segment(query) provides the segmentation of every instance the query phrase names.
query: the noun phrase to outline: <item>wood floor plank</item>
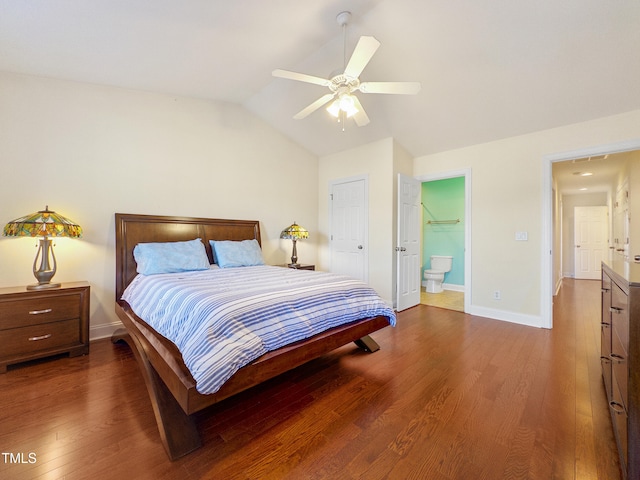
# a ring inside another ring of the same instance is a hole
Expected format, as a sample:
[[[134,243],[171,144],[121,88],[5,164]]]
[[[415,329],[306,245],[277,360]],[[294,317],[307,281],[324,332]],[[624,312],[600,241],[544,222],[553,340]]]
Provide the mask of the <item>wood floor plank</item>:
[[[506,479],[618,480],[621,474],[601,376],[599,358],[599,282],[565,280],[559,295],[554,300],[554,329],[548,330],[511,324],[422,305],[399,313],[397,328],[387,328],[373,335],[382,349],[370,355],[350,344],[195,415],[204,446],[190,455],[171,463],[162,448],[148,396],[133,356],[126,345],[113,345],[107,340],[93,342],[89,356],[38,361],[10,367],[0,378],[0,449],[5,452],[37,454],[35,464],[0,461],[0,478],[23,480],[38,478],[97,479],[147,478],[156,480],[235,479],[431,479],[435,480]]]

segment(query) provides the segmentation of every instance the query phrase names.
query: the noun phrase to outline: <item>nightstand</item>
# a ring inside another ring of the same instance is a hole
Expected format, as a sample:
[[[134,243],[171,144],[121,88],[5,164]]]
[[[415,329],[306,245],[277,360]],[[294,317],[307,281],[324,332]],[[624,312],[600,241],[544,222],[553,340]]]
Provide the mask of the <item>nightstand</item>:
[[[90,287],[87,282],[64,283],[58,288],[38,290],[28,290],[24,287],[0,288],[0,373],[5,373],[8,365],[57,354],[66,353],[71,357],[89,353],[89,313]]]
[[[298,266],[293,266],[289,264],[281,264],[283,265],[278,265],[278,266],[301,270],[315,270],[315,265],[311,264],[298,264]]]

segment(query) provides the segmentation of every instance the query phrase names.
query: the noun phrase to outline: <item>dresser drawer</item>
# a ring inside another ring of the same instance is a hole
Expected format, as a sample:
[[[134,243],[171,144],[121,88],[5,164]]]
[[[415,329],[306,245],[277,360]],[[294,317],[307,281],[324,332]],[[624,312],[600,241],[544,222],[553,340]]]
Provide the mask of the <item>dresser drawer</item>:
[[[619,348],[619,343],[615,334],[614,336],[614,347],[611,354],[612,386],[617,385],[617,392],[618,398],[616,399],[626,407],[628,407],[629,402],[628,393],[628,357],[626,353]]]
[[[618,388],[614,380],[612,399],[609,404],[614,431],[624,465],[625,471],[628,458],[628,411],[622,403],[622,399]]]
[[[2,350],[0,354],[0,359],[7,358],[17,355],[27,354],[44,350],[53,350],[81,344],[80,333],[80,319],[74,319],[0,331],[0,345],[2,345]]]
[[[47,295],[35,296],[31,298],[27,295],[22,298],[0,302],[0,330],[9,329],[75,318],[80,317],[80,293],[67,293],[69,294]]]

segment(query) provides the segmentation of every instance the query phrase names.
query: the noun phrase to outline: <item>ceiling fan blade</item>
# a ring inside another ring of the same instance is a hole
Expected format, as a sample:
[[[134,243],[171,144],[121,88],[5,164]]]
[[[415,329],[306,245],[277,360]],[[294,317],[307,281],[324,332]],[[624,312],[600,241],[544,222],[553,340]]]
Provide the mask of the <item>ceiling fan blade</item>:
[[[298,120],[306,117],[330,101],[334,98],[335,94],[331,93],[323,96],[296,114],[293,118]]]
[[[359,89],[362,93],[371,93],[394,94],[417,94],[421,89],[421,84],[418,82],[364,82],[360,84]]]
[[[353,118],[359,127],[366,125],[371,122],[365,111],[358,98],[354,95],[351,96],[354,100],[354,105],[358,110],[353,116]]]
[[[380,45],[380,43],[373,36],[361,36],[345,69],[344,74],[346,76],[354,79],[358,78]]]
[[[330,80],[310,75],[295,72],[278,69],[272,71],[272,75],[276,77],[288,79],[325,86],[330,86]]]

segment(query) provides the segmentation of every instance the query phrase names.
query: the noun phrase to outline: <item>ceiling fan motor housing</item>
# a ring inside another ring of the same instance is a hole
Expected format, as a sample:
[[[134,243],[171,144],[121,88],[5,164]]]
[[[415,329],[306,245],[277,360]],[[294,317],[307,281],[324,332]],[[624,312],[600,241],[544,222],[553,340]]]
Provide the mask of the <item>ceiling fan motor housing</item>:
[[[331,78],[331,82],[329,86],[330,90],[335,93],[344,93],[345,89],[348,94],[358,89],[360,85],[360,81],[356,78],[354,79],[347,76],[343,74],[339,74]]]

